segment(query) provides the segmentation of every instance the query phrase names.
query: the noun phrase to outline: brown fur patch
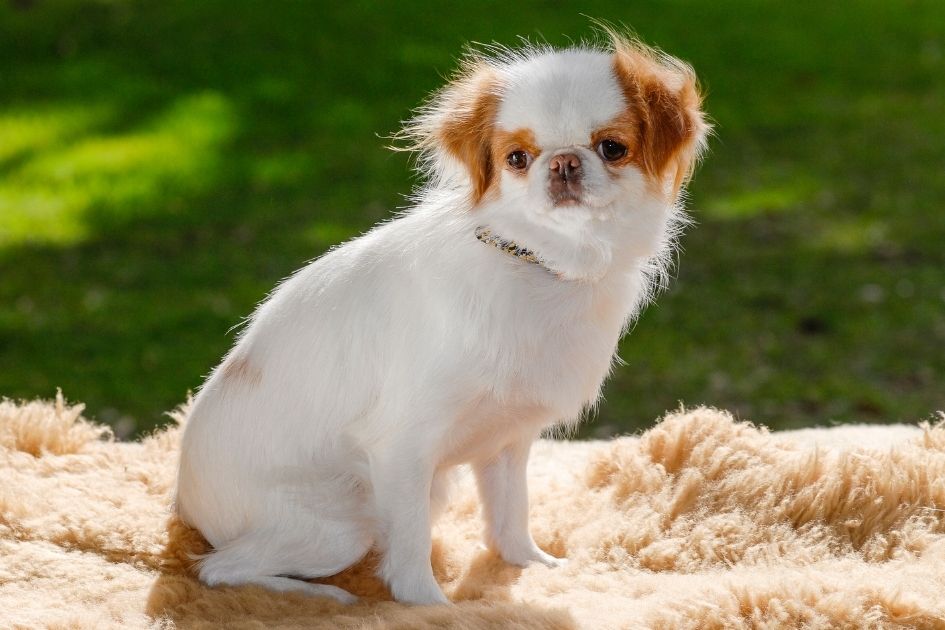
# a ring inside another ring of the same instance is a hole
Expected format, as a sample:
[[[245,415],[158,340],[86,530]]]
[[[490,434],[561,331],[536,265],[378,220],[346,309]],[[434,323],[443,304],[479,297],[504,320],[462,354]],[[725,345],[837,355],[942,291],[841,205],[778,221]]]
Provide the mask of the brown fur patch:
[[[505,165],[507,156],[513,151],[520,150],[528,152],[533,160],[541,154],[534,133],[529,129],[523,128],[512,131],[499,130],[494,132],[492,143],[492,155],[493,163],[497,165]],[[509,171],[517,175],[523,175],[526,171],[515,170],[509,167]]]
[[[451,114],[444,122],[438,133],[440,141],[450,154],[465,164],[469,172],[473,187],[472,201],[477,204],[486,193],[495,179],[496,167],[492,151],[492,139],[499,102],[494,71],[485,67],[474,70],[446,87]]]
[[[662,189],[664,179],[672,174],[672,196],[676,196],[690,176],[703,146],[709,127],[706,123],[701,108],[702,99],[693,71],[684,63],[638,44],[614,36],[613,69],[626,99],[630,111],[628,117],[636,121],[637,150],[633,151],[631,161],[647,175],[658,189]]]
[[[234,356],[227,359],[222,366],[222,372],[225,381],[232,382],[241,382],[254,386],[260,383],[262,376],[261,370],[253,365],[247,357],[238,357]]]

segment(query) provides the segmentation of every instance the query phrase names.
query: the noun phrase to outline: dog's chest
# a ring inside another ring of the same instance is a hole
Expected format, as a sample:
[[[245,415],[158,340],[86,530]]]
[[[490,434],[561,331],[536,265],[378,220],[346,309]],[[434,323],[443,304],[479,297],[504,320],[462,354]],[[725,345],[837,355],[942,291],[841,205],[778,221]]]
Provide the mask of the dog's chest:
[[[575,330],[571,335],[562,332],[518,346],[514,354],[499,355],[500,369],[493,370],[491,380],[477,397],[469,403],[457,418],[457,423],[449,433],[448,445],[444,450],[443,463],[448,465],[492,457],[507,444],[527,437],[532,440],[542,430],[556,423],[578,419],[584,408],[598,398],[601,385],[609,371],[618,332],[608,336],[596,331]]]
[[[625,311],[621,304],[610,299],[583,297],[579,305],[554,303],[508,313],[503,326],[493,335],[502,344],[493,356],[497,357],[493,387],[497,400],[544,408],[554,416],[553,421],[568,419],[579,414],[583,407],[597,399],[601,385],[608,373],[624,321]]]

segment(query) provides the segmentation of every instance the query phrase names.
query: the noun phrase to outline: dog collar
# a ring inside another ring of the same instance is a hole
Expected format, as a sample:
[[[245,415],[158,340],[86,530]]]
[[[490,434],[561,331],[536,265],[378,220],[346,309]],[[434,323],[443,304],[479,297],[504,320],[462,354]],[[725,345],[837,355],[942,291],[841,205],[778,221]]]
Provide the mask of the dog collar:
[[[547,267],[542,259],[536,254],[530,250],[519,245],[513,241],[501,238],[493,233],[491,228],[484,226],[476,227],[475,235],[478,240],[486,244],[494,247],[505,253],[531,264],[537,264],[547,269]]]

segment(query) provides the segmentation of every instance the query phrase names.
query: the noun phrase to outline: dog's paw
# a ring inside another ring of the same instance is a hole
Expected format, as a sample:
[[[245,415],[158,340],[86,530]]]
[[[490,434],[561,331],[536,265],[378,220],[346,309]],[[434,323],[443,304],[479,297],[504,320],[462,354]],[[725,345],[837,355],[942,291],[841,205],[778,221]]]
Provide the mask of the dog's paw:
[[[423,606],[434,605],[444,605],[452,603],[445,595],[430,572],[429,576],[412,577],[408,575],[393,575],[389,581],[389,587],[394,599],[400,603]]]
[[[558,558],[540,550],[539,549],[540,556],[534,560],[552,568],[561,567],[568,564],[568,558]]]
[[[327,585],[322,585],[326,589],[320,594],[331,598],[345,605],[352,605],[358,603],[359,599],[358,597],[340,588],[334,587]]]
[[[539,563],[552,568],[563,566],[568,562],[566,558],[557,558],[535,546],[534,547],[517,551],[507,551],[499,553],[505,561],[516,566],[526,567],[535,563]]]
[[[319,584],[299,581],[298,585],[291,589],[295,591],[302,592],[308,595],[316,597],[325,597],[330,598],[344,605],[352,605],[359,601],[358,597],[341,588],[335,586],[324,584]]]
[[[449,605],[450,601],[438,587],[434,589],[426,589],[422,591],[406,591],[399,589],[391,589],[395,600],[401,603],[420,606]]]

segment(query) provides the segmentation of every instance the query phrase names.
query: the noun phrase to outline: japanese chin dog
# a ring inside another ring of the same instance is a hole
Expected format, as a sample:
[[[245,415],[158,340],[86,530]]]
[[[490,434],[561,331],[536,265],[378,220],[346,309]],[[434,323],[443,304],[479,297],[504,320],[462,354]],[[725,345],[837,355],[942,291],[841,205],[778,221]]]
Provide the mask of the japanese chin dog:
[[[531,444],[545,428],[577,423],[585,409],[595,404],[614,362],[618,340],[665,277],[665,267],[684,220],[681,196],[709,133],[695,76],[688,64],[608,30],[606,42],[560,49],[531,45],[516,50],[494,47],[467,55],[458,73],[421,107],[398,135],[417,156],[424,183],[407,211],[316,259],[279,284],[249,319],[237,342],[199,390],[183,435],[176,504],[180,519],[199,530],[214,549],[199,561],[199,578],[208,585],[254,585],[351,601],[356,598],[338,587],[304,581],[339,573],[376,548],[379,574],[397,601],[426,605],[448,603],[431,570],[431,523],[443,503],[450,469],[467,463],[474,473],[481,501],[485,543],[509,564],[563,563],[537,546],[529,531],[526,468]]]

